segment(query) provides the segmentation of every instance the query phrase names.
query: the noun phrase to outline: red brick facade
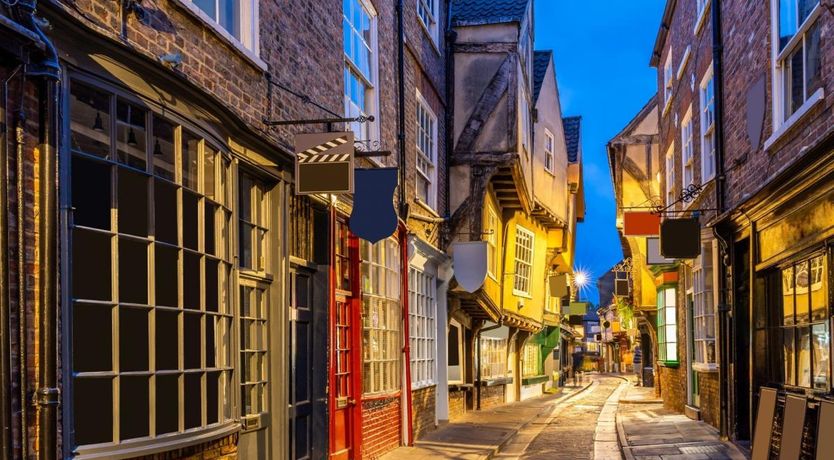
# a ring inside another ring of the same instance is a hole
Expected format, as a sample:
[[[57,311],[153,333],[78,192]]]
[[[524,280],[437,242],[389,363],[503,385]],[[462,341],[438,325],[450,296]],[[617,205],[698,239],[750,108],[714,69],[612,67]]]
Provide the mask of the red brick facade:
[[[401,402],[398,396],[365,401],[362,404],[362,458],[374,459],[398,447],[401,440]]]

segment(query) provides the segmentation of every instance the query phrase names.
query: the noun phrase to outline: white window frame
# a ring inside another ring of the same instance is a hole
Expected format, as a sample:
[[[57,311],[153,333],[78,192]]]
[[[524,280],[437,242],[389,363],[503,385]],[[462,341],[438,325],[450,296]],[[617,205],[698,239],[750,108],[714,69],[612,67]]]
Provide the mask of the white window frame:
[[[715,85],[712,63],[702,79],[699,89],[700,113],[700,135],[701,157],[701,185],[705,184],[714,178],[716,173],[716,141],[715,128],[716,124],[715,115]],[[708,95],[708,89],[711,85],[711,94]]]
[[[677,315],[677,288],[673,287],[666,287],[658,290],[658,317],[657,321],[658,331],[658,345],[659,351],[658,355],[659,361],[666,363],[680,363],[680,351],[677,334],[677,329],[679,322]],[[674,353],[669,352],[674,349]]]
[[[542,353],[541,345],[537,343],[532,343],[529,339],[524,345],[522,351],[522,378],[542,376],[543,368],[540,366]]]
[[[694,139],[694,130],[691,105],[681,121],[681,139],[682,153],[681,157],[682,173],[682,189],[685,190],[691,185],[695,184],[695,162]]]
[[[417,10],[417,14],[420,23],[424,30],[429,36],[435,46],[439,46],[439,8],[440,0],[416,0]]]
[[[240,31],[240,37],[235,37],[231,32],[221,25],[217,17],[212,17],[192,0],[174,0],[207,25],[255,65],[263,70],[267,70],[267,64],[260,58],[259,23],[259,0],[240,0],[239,5],[238,21],[237,25]],[[219,0],[215,0],[215,12],[220,12]]]
[[[696,24],[694,30],[694,34],[698,35],[703,27],[703,26],[706,21],[707,13],[711,4],[711,0],[695,0],[696,2],[697,19]]]
[[[412,390],[431,386],[437,383],[436,364],[437,360],[436,313],[437,306],[436,295],[436,278],[431,274],[412,266],[409,270],[409,323],[411,374],[411,386]]]
[[[818,2],[803,23],[797,25],[797,30],[793,37],[784,47],[780,49],[780,0],[771,0],[771,36],[772,92],[773,96],[772,102],[773,135],[765,143],[766,150],[787,131],[814,106],[824,100],[824,86],[811,93],[804,87],[807,82],[805,57],[803,57],[803,83],[804,103],[792,113],[788,115],[785,105],[785,81],[788,71],[786,64],[793,52],[799,47],[803,47],[803,56],[805,55],[805,49],[806,36],[812,27],[817,25],[817,21],[822,13],[822,5]]]
[[[517,296],[530,297],[531,293],[531,285],[533,274],[533,266],[535,250],[535,234],[531,231],[519,225],[516,225],[515,246],[515,253],[514,257],[515,261],[513,290],[513,294]]]
[[[390,394],[399,391],[401,387],[402,316],[400,306],[400,249],[398,241],[392,237],[372,245],[364,240],[360,241],[360,254],[362,258],[363,272],[367,274],[362,280],[363,340],[370,344],[376,339],[378,346],[363,350],[363,394],[368,395]],[[383,292],[374,292],[375,287],[383,288]]]
[[[520,115],[519,119],[520,143],[521,148],[526,158],[529,158],[530,151],[531,111],[531,105],[529,95],[525,78],[518,78],[518,97],[519,99],[518,108]]]
[[[493,380],[507,377],[507,339],[503,338],[486,336],[480,336],[480,380]]]
[[[437,166],[438,152],[438,129],[437,116],[418,89],[416,95],[417,104],[415,129],[416,133],[416,153],[415,161],[417,174],[415,186],[415,195],[420,196],[420,179],[428,183],[427,195],[424,201],[432,210],[437,210],[437,194],[438,170]],[[424,122],[428,123],[428,126],[424,126]]]
[[[716,275],[714,270],[717,248],[715,240],[708,240],[703,242],[701,255],[693,262],[692,276],[693,306],[692,321],[694,350],[693,361],[693,368],[700,371],[712,371],[717,369],[717,352],[715,312],[715,294],[714,290]],[[712,359],[708,359],[710,350],[712,350]]]
[[[544,167],[547,172],[554,174],[555,161],[554,150],[555,142],[555,138],[553,134],[549,129],[545,128],[544,151]]]
[[[674,141],[669,147],[665,156],[665,186],[666,204],[668,205],[676,201],[675,192],[676,181],[675,166],[675,157],[674,159],[675,148]]]
[[[447,382],[451,384],[461,384],[465,382],[466,378],[465,370],[464,339],[464,328],[462,324],[455,319],[451,319],[449,323],[449,334],[456,330],[458,349],[458,365],[451,365],[447,364]],[[450,377],[456,374],[459,374],[460,378],[458,379],[454,379]]]
[[[487,244],[487,267],[488,275],[496,281],[499,268],[499,254],[497,242],[498,242],[498,231],[500,227],[500,221],[496,212],[492,207],[487,207],[485,232],[486,231],[485,237]]]
[[[378,14],[373,5],[367,0],[349,0],[354,1],[363,8],[369,17],[371,41],[368,45],[371,53],[371,61],[369,65],[370,75],[364,75],[345,50],[346,44],[342,44],[344,59],[344,73],[352,72],[365,86],[365,95],[366,111],[361,111],[352,103],[347,86],[347,79],[343,82],[345,86],[344,96],[345,116],[351,118],[362,116],[374,116],[375,122],[368,121],[363,124],[357,123],[348,124],[347,128],[355,133],[357,141],[376,141],[380,139],[379,80],[379,57],[378,34]],[[343,9],[343,28],[345,22],[352,23],[347,13]]]

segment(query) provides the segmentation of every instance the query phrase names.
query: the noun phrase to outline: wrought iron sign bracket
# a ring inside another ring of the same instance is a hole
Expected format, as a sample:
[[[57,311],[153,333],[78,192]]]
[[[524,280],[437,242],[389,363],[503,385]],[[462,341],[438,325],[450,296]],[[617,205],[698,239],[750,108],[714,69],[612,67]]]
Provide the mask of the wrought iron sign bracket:
[[[683,214],[689,213],[697,215],[701,213],[719,210],[716,208],[701,208],[693,209],[675,210],[674,207],[680,203],[690,203],[699,197],[703,191],[705,187],[699,184],[691,184],[681,191],[677,200],[665,206],[661,204],[653,206],[651,213],[655,215],[664,216]]]
[[[376,121],[373,115],[369,116],[349,117],[319,118],[321,119],[307,119],[285,120],[272,120],[265,118],[262,120],[265,125],[270,126],[306,125],[313,124],[325,124],[329,125],[337,123],[363,123]]]

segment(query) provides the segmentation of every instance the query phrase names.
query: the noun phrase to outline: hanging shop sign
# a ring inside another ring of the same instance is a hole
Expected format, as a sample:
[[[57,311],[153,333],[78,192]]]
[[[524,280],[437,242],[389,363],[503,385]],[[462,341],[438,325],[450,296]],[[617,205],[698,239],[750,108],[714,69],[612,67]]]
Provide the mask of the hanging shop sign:
[[[623,232],[624,236],[655,236],[659,235],[660,227],[660,215],[649,211],[643,211],[639,212],[623,212],[623,223],[624,227]]]
[[[473,293],[482,287],[487,275],[487,241],[477,241],[475,242],[460,242],[452,244],[452,253],[454,276],[459,286],[466,292]]]
[[[560,298],[568,295],[568,279],[567,274],[556,274],[548,277],[550,296]]]
[[[630,293],[630,287],[628,279],[615,279],[615,295],[618,297],[628,297]]]
[[[660,251],[660,238],[646,238],[647,250],[647,265],[665,265],[674,263],[676,261],[673,259],[664,257]]]
[[[666,258],[677,259],[693,259],[699,256],[701,249],[701,240],[700,242],[701,230],[698,218],[687,218],[673,219],[667,218],[662,222],[660,232],[660,251],[662,256]]]
[[[295,164],[296,194],[300,195],[315,194],[331,194],[354,193],[354,132],[327,132],[318,133],[297,134],[295,138],[296,160]]]
[[[398,219],[394,205],[393,196],[398,183],[398,168],[371,168],[365,169],[359,168],[354,171],[356,182],[352,212],[349,221],[349,228],[356,236],[371,243],[375,243],[392,235],[397,229]]]

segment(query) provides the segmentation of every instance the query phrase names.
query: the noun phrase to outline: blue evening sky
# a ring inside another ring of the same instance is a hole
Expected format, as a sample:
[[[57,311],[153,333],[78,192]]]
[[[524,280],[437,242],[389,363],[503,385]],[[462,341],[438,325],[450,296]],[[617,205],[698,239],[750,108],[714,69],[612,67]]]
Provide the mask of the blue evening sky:
[[[581,293],[582,299],[598,304],[596,280],[623,257],[615,225],[615,205],[605,146],[637,113],[656,91],[656,70],[649,67],[649,60],[666,0],[643,0],[636,2],[617,0],[535,0],[535,46],[537,50],[553,49],[563,112],[565,116],[581,115],[584,164],[585,194],[587,206],[585,221],[578,228],[576,266],[587,270],[591,276],[591,285]]]

